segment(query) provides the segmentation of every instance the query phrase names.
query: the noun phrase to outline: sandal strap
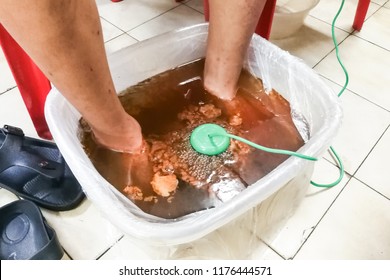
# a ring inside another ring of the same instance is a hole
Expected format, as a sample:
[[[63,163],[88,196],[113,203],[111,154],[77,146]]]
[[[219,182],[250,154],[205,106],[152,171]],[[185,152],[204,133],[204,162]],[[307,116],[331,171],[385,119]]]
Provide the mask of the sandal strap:
[[[50,227],[46,221],[44,219],[44,224],[48,234],[49,240],[49,241],[42,249],[29,259],[30,260],[59,260],[63,257],[64,253],[64,252],[59,241],[56,233],[54,229]]]
[[[51,179],[59,179],[63,176],[64,170],[64,164],[53,161],[22,149],[24,138],[24,134],[21,128],[14,127],[7,125],[6,124],[2,130],[1,128],[2,133],[6,135],[5,139],[0,148],[0,173],[9,168],[13,166],[18,166],[27,168],[32,170],[38,173]]]

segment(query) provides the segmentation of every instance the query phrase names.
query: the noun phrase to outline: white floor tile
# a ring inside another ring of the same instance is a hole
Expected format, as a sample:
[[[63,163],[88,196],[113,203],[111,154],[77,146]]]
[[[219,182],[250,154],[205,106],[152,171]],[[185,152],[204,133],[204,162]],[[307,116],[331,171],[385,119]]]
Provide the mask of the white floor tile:
[[[363,38],[373,43],[381,46],[390,51],[390,9],[383,8],[379,10],[375,13],[369,18],[365,21],[362,30],[359,32],[355,32],[356,36]]]
[[[6,124],[18,127],[22,129],[27,136],[37,138],[38,136],[32,122],[24,103],[18,90],[18,88],[11,89],[13,90],[8,91],[0,96],[0,126],[2,127]]]
[[[297,255],[295,259],[388,259],[390,258],[390,205],[389,200],[382,196],[363,184],[353,178],[346,186],[340,196],[319,224]]]
[[[186,5],[202,13],[204,13],[204,5],[203,7],[204,0],[192,0],[185,2]]]
[[[253,258],[262,259],[278,257],[271,249],[256,236],[256,230],[255,225],[256,219],[251,215],[257,213],[255,212],[245,214],[233,221],[198,240],[175,247],[171,254],[170,259],[202,259],[206,260],[215,259],[248,259]]]
[[[3,206],[12,202],[19,199],[19,198],[12,193],[7,190],[0,188],[0,207],[4,207]]]
[[[106,0],[97,0],[98,9],[101,17],[102,17],[119,28],[124,31],[128,31],[160,15],[175,7],[180,4],[174,1],[170,0],[148,1],[150,0],[128,0],[116,3]]]
[[[273,260],[282,259],[279,255],[274,252],[248,229],[248,222],[252,221],[251,216],[242,215],[244,216],[203,237],[190,243],[170,246],[151,246],[141,240],[136,240],[129,236],[125,236],[104,254],[101,259],[107,260],[132,259],[141,259],[145,260],[166,259],[192,260],[229,259],[260,259]]]
[[[329,24],[310,16],[305,19],[305,23],[299,31],[288,38],[277,40],[270,40],[282,49],[287,51],[293,55],[298,57],[305,61],[305,63],[311,67],[313,67],[325,56],[334,49],[331,33],[331,28]],[[335,29],[335,34],[338,40],[344,40],[348,34],[348,33],[339,29]]]
[[[337,186],[330,188],[320,188],[310,185],[304,198],[292,215],[284,224],[279,233],[276,234],[267,232],[261,233],[260,238],[282,256],[286,259],[290,259],[293,258],[299,249],[306,240],[327,210],[343,188],[349,178],[345,175],[343,179]],[[333,182],[339,177],[339,170],[330,163],[322,159],[316,164],[314,173],[312,179],[315,182],[321,184],[328,184]]]
[[[336,14],[340,7],[341,1],[337,0],[327,0],[325,1],[320,1],[319,3],[309,14],[313,16],[330,24],[331,24]],[[346,0],[343,9],[337,19],[335,26],[349,32],[353,31],[352,25],[354,19],[357,6],[358,0]],[[380,6],[375,3],[371,3],[368,10],[366,18],[372,15]]]
[[[365,161],[356,174],[356,177],[361,180],[365,183],[385,196],[390,199],[390,176],[389,172],[390,146],[390,128],[388,128],[386,132]]]
[[[383,109],[361,97],[349,91],[345,91],[341,97],[344,117],[343,115],[342,125],[332,145],[340,157],[344,165],[346,171],[351,174],[354,174],[367,156],[373,147],[390,123],[390,112]],[[328,81],[328,84],[337,92],[341,91],[341,87],[333,83]],[[335,162],[328,153],[324,156],[329,160]]]
[[[252,259],[281,258],[275,253],[269,247],[258,238],[256,234],[256,218],[252,215],[256,214],[256,211],[249,211],[237,219],[196,241],[178,246],[170,258],[175,259]]]
[[[147,260],[164,259],[168,259],[170,252],[170,248],[166,247],[159,247],[151,246],[142,241],[138,240],[134,240],[133,237],[125,236],[108,250],[100,259],[103,260]]]
[[[71,260],[69,256],[65,253],[64,254],[61,260]]]
[[[144,24],[143,25],[132,30],[128,33],[133,37],[140,41],[144,40],[157,35],[176,29],[204,22],[204,16],[198,12],[184,5],[182,5],[165,13]]]
[[[281,260],[285,260],[275,252],[269,248],[265,246],[260,246],[256,249],[254,249],[254,252],[250,258],[250,259],[255,260],[270,260],[274,261]]]
[[[353,35],[351,35],[346,40],[341,43],[339,48],[341,60],[349,73],[350,83],[349,81],[348,89],[364,97],[390,111],[390,96],[387,88],[382,82],[388,80],[388,65],[390,65],[390,52],[383,49]],[[344,85],[345,76],[336,58],[335,52],[333,52],[319,63],[314,69],[329,79],[340,85]]]
[[[121,30],[107,21],[105,19],[101,18],[101,22],[103,35],[104,42],[106,42],[124,33],[125,32]]]
[[[103,217],[97,209],[93,206],[89,200],[84,200],[81,205],[74,209],[69,211],[57,212],[41,209],[44,215],[50,224],[56,231],[60,242],[63,247],[72,259],[81,260],[91,260],[96,259],[114,244],[122,235],[107,219]]]
[[[389,1],[387,0],[371,0],[371,2],[375,3],[382,6],[384,4]]]
[[[138,41],[127,34],[123,34],[105,43],[105,47],[107,55],[109,55],[121,49],[131,45],[138,42]]]
[[[11,71],[1,48],[0,49],[0,95],[4,92],[16,86],[16,83],[14,79]]]

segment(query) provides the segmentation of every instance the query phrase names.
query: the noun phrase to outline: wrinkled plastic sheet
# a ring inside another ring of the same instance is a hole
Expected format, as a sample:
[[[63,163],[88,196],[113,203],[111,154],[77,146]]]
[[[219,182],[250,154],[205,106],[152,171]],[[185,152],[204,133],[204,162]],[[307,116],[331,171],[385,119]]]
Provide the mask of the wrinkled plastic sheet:
[[[162,219],[145,213],[112,186],[97,172],[83,149],[79,139],[78,122],[81,115],[54,87],[47,98],[45,113],[52,134],[63,155],[82,186],[87,196],[109,221],[130,238],[151,246],[162,245],[169,249],[164,256],[158,249],[160,257],[203,258],[219,258],[223,257],[246,258],[254,252],[255,248],[252,243],[265,231],[279,224],[291,215],[304,196],[309,185],[314,163],[295,157],[290,157],[271,172],[230,200],[215,208],[202,211],[176,219]],[[274,89],[290,102],[293,118],[299,130],[302,124],[302,135],[307,142],[298,152],[312,156],[319,157],[327,150],[336,134],[341,122],[342,112],[337,96],[314,71],[300,60],[260,37],[254,34],[248,51],[245,66],[252,74],[262,79],[266,89]],[[204,57],[207,39],[208,24],[201,24],[166,33],[115,52],[108,59],[117,92],[157,74],[193,60]],[[191,244],[191,250],[180,251],[184,244]],[[211,248],[217,248],[213,253],[209,252]]]

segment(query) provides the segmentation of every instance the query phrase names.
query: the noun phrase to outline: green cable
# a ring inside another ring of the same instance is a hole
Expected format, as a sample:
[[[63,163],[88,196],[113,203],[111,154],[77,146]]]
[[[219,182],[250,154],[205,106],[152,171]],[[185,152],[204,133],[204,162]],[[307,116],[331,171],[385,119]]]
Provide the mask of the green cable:
[[[332,146],[331,145],[330,150],[331,150],[333,154],[336,158],[337,159],[340,170],[340,174],[338,179],[334,182],[329,184],[319,184],[312,181],[309,182],[316,187],[329,188],[336,186],[339,182],[340,183],[344,175],[344,167],[340,158]]]
[[[223,137],[228,137],[239,141],[249,145],[257,149],[262,150],[266,152],[278,154],[281,154],[295,156],[304,159],[312,161],[316,161],[319,159],[309,156],[288,150],[269,148],[270,147],[265,147],[238,136],[232,134],[226,133],[218,133],[214,134],[214,133],[209,135],[210,138],[218,136]]]
[[[345,0],[342,0],[341,4],[338,11],[335,16],[332,22],[332,38],[335,48],[336,53],[336,57],[345,75],[345,83],[343,87],[340,91],[338,95],[338,97],[340,97],[346,89],[349,82],[349,78],[348,73],[340,58],[338,45],[335,34],[335,24],[337,19],[343,8]],[[335,186],[339,183],[340,183],[344,175],[344,167],[340,158],[332,146],[330,146],[330,149],[332,153],[336,159],[338,163],[340,170],[339,178],[334,182],[329,184],[321,184],[310,181],[311,184],[317,187],[328,188],[334,187]]]
[[[341,96],[347,87],[347,86],[349,82],[349,76],[347,71],[340,58],[338,45],[335,34],[335,24],[337,19],[343,8],[345,0],[342,0],[342,2],[338,11],[332,22],[332,38],[335,48],[336,53],[336,57],[345,75],[345,83],[343,87],[339,93],[338,96],[339,97]]]

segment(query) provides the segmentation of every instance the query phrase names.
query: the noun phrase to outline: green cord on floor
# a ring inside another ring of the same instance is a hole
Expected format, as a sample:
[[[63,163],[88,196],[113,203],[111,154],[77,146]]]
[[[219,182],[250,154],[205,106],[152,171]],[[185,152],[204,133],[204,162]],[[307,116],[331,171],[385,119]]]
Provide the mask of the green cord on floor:
[[[346,89],[349,82],[349,78],[348,73],[340,58],[338,45],[335,34],[335,24],[337,19],[343,8],[345,0],[342,0],[341,4],[338,11],[335,16],[332,22],[332,39],[335,47],[336,55],[338,61],[345,75],[345,81],[344,85],[340,91],[338,95],[338,97],[340,97]],[[329,188],[333,187],[340,183],[344,175],[344,167],[340,158],[332,146],[330,146],[330,150],[336,159],[337,160],[340,171],[339,178],[335,181],[333,183],[327,184],[321,184],[311,181],[310,183],[316,187]]]

